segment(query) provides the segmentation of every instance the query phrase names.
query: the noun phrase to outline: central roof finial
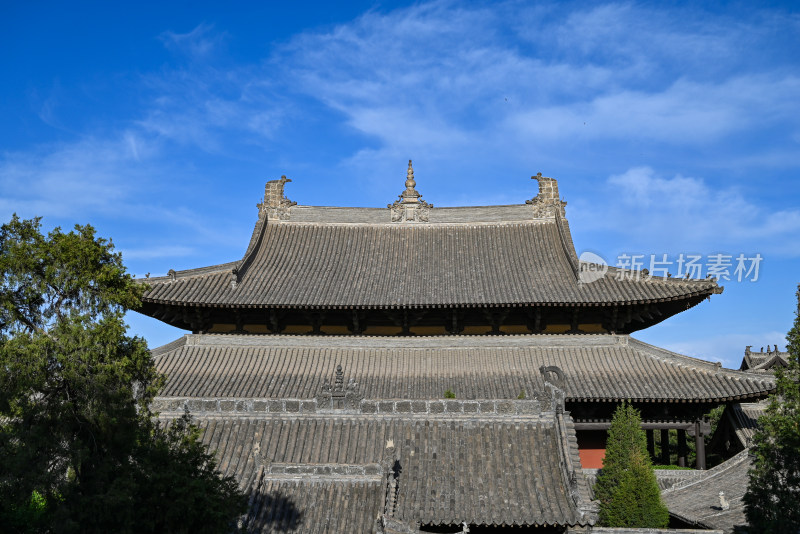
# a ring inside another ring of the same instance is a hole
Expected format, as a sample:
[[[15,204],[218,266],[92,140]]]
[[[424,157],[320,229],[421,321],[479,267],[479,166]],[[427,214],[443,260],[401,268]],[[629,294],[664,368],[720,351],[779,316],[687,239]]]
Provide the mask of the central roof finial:
[[[422,195],[415,189],[416,184],[413,167],[411,158],[409,160],[405,185],[406,188],[396,201],[388,206],[392,211],[392,222],[413,221],[427,221],[429,209],[433,207],[433,205],[421,200]]]
[[[418,200],[422,195],[415,190],[416,182],[414,178],[414,173],[411,159],[409,161],[407,173],[407,177],[405,184],[406,189],[399,197],[401,204],[417,204],[422,201]]]
[[[412,160],[410,159],[408,164],[407,177],[405,184],[407,190],[414,190],[416,183],[414,179],[414,173],[412,164]]]

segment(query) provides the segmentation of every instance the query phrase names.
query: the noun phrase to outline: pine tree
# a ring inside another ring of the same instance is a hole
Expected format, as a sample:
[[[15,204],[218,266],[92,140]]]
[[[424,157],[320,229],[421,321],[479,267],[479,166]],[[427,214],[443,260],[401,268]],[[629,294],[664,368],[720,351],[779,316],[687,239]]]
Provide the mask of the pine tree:
[[[226,532],[246,508],[246,500],[233,477],[219,477],[215,460],[199,439],[199,432],[184,419],[167,428],[155,421],[149,406],[164,382],[143,339],[126,335],[124,312],[139,305],[144,286],[131,279],[109,241],[96,237],[92,226],[78,226],[69,234],[57,229],[43,236],[38,219],[23,221],[16,217],[0,227],[0,532],[113,532],[117,533],[178,532]]]
[[[753,462],[747,491],[744,497],[745,509],[751,532],[780,532],[795,533],[800,532],[800,284],[797,293],[798,304],[794,324],[787,336],[789,356],[789,366],[785,369],[778,368],[776,372],[776,389],[763,416],[759,420],[759,429],[754,436],[752,450]]]
[[[609,430],[607,447],[602,469],[594,489],[596,498],[600,501],[600,510],[599,521],[603,526],[616,527],[661,528],[668,526],[669,518],[668,510],[661,500],[660,492],[647,450],[646,436],[641,427],[641,420],[639,412],[629,404],[625,403],[616,410]]]

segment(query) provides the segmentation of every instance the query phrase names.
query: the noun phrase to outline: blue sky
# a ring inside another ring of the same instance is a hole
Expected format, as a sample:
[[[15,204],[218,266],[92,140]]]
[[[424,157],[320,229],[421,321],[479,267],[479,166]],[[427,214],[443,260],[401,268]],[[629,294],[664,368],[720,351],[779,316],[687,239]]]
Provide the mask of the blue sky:
[[[131,271],[139,276],[236,260],[246,247],[265,182],[285,174],[294,181],[285,189],[290,199],[309,205],[385,206],[402,191],[407,159],[413,158],[419,192],[438,206],[522,203],[536,194],[535,173],[558,178],[578,252],[592,251],[615,265],[620,254],[669,255],[729,256],[750,258],[760,253],[758,280],[722,281],[726,293],[636,335],[647,342],[737,367],[745,345],[781,345],[793,319],[800,267],[800,9],[778,3],[537,2],[303,3],[242,3],[222,8],[213,2],[66,3],[4,2],[0,8],[0,218],[42,216],[45,228],[89,222],[115,241]],[[182,332],[133,313],[130,328],[156,346],[176,338]]]

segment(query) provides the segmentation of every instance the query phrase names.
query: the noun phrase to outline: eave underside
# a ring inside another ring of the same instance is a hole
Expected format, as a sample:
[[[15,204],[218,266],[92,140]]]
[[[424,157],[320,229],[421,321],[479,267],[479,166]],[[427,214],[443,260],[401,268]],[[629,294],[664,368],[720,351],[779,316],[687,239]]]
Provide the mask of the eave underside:
[[[591,305],[551,304],[401,308],[290,308],[251,306],[209,306],[160,303],[145,301],[139,311],[176,327],[194,332],[271,334],[394,335],[564,333],[614,333],[627,334],[646,328],[698,304],[709,295],[703,293],[686,298],[656,302]]]

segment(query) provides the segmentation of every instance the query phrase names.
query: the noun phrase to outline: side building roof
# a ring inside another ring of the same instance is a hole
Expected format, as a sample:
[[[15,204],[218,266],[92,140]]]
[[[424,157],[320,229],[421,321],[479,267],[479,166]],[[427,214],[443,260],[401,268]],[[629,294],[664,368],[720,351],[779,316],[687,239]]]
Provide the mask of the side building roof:
[[[746,347],[740,370],[752,372],[768,373],[772,373],[776,367],[788,367],[789,352],[779,351],[777,345],[772,350],[768,345],[765,353],[763,346],[759,352],[752,351],[750,346]]]
[[[390,337],[349,336],[263,336],[224,334],[188,335],[153,351],[159,370],[169,376],[161,396],[179,398],[315,398],[327,382],[334,380],[337,366],[342,365],[343,381],[356,383],[360,395],[367,399],[441,399],[445,391],[451,390],[461,399],[516,399],[521,392],[529,395],[544,388],[540,367],[555,365],[563,370],[566,401],[617,402],[624,399],[645,402],[719,402],[762,398],[775,388],[772,376],[722,369],[719,365],[657,348],[625,335],[549,335]]]
[[[569,416],[551,411],[508,419],[503,417],[437,417],[345,415],[306,416],[264,415],[257,417],[199,417],[195,421],[203,431],[203,441],[216,452],[222,474],[235,476],[250,495],[250,505],[245,524],[249,532],[377,532],[379,519],[389,519],[409,525],[459,525],[570,526],[591,524],[597,516],[587,484],[581,473],[574,430]]]
[[[299,206],[287,200],[282,191],[287,179],[268,183],[256,226],[244,257],[236,262],[177,272],[146,280],[151,286],[144,297],[145,306],[158,305],[251,308],[345,309],[391,309],[555,305],[584,306],[625,305],[685,301],[685,309],[722,290],[715,281],[669,278],[581,263],[577,257],[555,179],[539,176],[539,194],[525,205],[437,208],[422,201],[405,202],[419,193],[407,184],[406,199],[384,208],[350,208]],[[580,276],[585,269],[593,271],[589,278]]]
[[[726,410],[726,415],[741,445],[746,448],[750,446],[755,433],[758,429],[758,419],[764,415],[768,404],[767,400],[755,403],[736,403],[729,406]]]
[[[662,497],[671,514],[683,521],[701,528],[720,529],[726,534],[734,534],[748,528],[742,499],[747,489],[748,472],[752,464],[748,448],[732,458],[692,479],[674,486],[662,492]],[[720,497],[722,492],[729,508],[723,508]]]
[[[717,425],[716,430],[709,445],[709,449],[718,451],[724,456],[728,456],[734,453],[750,447],[754,436],[759,427],[758,420],[764,415],[769,403],[768,399],[753,403],[734,403],[727,406],[724,411],[722,416]]]

